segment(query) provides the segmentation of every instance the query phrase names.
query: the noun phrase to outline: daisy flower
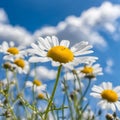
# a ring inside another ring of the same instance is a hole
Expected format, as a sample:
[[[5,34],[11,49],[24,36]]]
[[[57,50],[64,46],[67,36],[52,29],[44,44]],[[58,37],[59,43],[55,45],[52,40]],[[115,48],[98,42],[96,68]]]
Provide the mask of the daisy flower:
[[[32,49],[29,49],[28,52],[32,55],[29,60],[29,61],[34,63],[35,62],[46,62],[51,61],[53,66],[59,66],[61,64],[69,68],[73,68],[73,66],[78,65],[80,63],[84,63],[88,62],[92,59],[93,60],[97,59],[96,57],[88,56],[82,56],[93,52],[92,50],[89,50],[93,47],[87,43],[89,42],[87,42],[83,41],[79,43],[74,45],[73,47],[69,48],[70,44],[70,41],[66,40],[62,40],[59,44],[58,38],[54,36],[50,37],[48,36],[44,39],[41,37],[38,38],[37,44],[31,43]]]
[[[32,81],[27,81],[26,83],[26,87],[32,87],[30,88],[34,87],[34,91],[38,93],[39,92],[45,91],[46,89],[46,84],[42,84],[42,82],[36,79]]]
[[[19,74],[23,73],[27,74],[29,70],[29,65],[28,61],[25,60],[21,58],[16,58],[13,62],[12,60],[13,64],[12,62],[12,67],[17,71],[19,72],[17,73],[21,73]]]
[[[93,120],[94,118],[94,113],[90,108],[86,108],[86,109],[83,113],[82,120]]]
[[[46,92],[41,91],[39,92],[38,90],[37,95],[37,99],[39,100],[43,99],[41,100],[48,100],[46,99],[50,98],[49,94],[44,93]]]
[[[90,78],[94,78],[99,75],[103,75],[102,71],[102,67],[101,69],[100,64],[86,64],[85,66],[77,69],[77,73],[81,73],[85,76],[84,77],[92,79]]]
[[[15,46],[14,42],[10,41],[12,42],[8,43],[5,41],[1,44],[3,45],[0,45],[0,52],[1,52],[6,55],[3,57],[3,59],[8,60],[13,60],[13,58],[19,57],[23,58],[23,57],[26,53],[26,51],[25,50],[21,50],[21,48],[19,47],[15,47]]]
[[[104,82],[99,86],[94,85],[92,89],[92,91],[90,95],[92,95],[92,96],[100,99],[100,102],[97,104],[99,105],[103,108],[101,109],[110,109],[115,112],[116,111],[116,107],[120,112],[120,86],[118,86],[114,88],[112,87],[112,83],[108,82]]]

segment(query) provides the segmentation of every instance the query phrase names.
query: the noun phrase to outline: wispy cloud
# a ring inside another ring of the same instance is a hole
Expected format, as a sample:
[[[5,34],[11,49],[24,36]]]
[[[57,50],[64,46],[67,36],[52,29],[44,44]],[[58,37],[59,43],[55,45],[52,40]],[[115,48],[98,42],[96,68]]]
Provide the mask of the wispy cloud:
[[[31,42],[33,42],[33,38],[31,34],[26,30],[25,29],[25,28],[18,26],[13,27],[12,25],[6,24],[1,24],[0,22],[0,40],[3,41],[3,40],[8,41],[13,41],[18,44],[22,45],[26,45],[24,46],[29,45],[30,45]]]
[[[55,70],[47,69],[46,67],[42,66],[38,67],[37,66],[36,71],[37,77],[42,80],[55,80],[56,76],[56,72],[57,73]],[[35,70],[32,70],[31,72],[31,76],[35,76]]]
[[[106,62],[106,66],[104,70],[105,70],[106,73],[111,74],[113,71],[112,66],[113,68],[114,62],[112,59],[108,59]]]
[[[0,23],[7,23],[8,21],[8,17],[4,10],[2,9],[0,9]]]

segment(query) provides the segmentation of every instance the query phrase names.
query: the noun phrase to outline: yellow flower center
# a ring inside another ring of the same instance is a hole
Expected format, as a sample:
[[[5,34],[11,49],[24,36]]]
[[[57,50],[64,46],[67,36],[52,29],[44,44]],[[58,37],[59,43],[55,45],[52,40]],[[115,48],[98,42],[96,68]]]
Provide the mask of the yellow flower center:
[[[118,96],[116,92],[112,90],[108,89],[107,90],[103,90],[103,92],[101,94],[102,98],[108,101],[109,102],[114,102],[118,101]]]
[[[64,46],[57,46],[53,47],[48,51],[47,56],[53,59],[54,61],[62,63],[67,63],[73,61],[74,57],[74,56],[71,50],[68,48]]]
[[[92,74],[93,72],[93,68],[91,67],[86,66],[83,68],[84,69],[80,71],[83,73],[88,74]]]
[[[33,81],[33,85],[34,84],[37,86],[41,86],[42,84],[42,82],[36,79]]]
[[[40,93],[39,95],[38,93],[38,98],[40,99],[44,99],[45,98],[44,94]]]
[[[8,48],[7,52],[11,53],[11,54],[15,55],[19,53],[19,50],[15,47],[11,47],[9,48]]]
[[[23,69],[25,67],[25,63],[23,59],[19,58],[21,59],[16,59],[14,62],[15,64]]]

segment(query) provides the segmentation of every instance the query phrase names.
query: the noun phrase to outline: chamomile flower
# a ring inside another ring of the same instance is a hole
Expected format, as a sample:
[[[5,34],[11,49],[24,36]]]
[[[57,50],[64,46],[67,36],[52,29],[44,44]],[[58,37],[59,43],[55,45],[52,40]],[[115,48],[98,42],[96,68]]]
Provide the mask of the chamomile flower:
[[[96,76],[101,75],[103,75],[102,71],[102,67],[101,69],[100,64],[86,64],[84,67],[78,68],[77,72],[80,73],[81,73],[85,76],[84,77],[92,79],[90,78],[94,78],[95,80]]]
[[[0,52],[1,52],[6,55],[3,57],[3,59],[8,60],[13,60],[15,58],[19,57],[23,58],[23,57],[26,53],[26,51],[25,50],[21,50],[21,48],[19,47],[15,47],[14,42],[7,43],[5,40],[2,44],[1,46],[0,44]]]
[[[39,80],[36,79],[32,81],[27,81],[26,83],[26,87],[30,87],[30,88],[34,87],[34,91],[38,93],[39,91],[39,93],[46,90],[46,84],[41,84],[43,83]]]
[[[90,56],[82,56],[93,52],[92,50],[89,50],[93,47],[87,42],[83,41],[79,43],[74,45],[73,47],[69,48],[70,44],[70,41],[66,40],[62,40],[59,44],[58,38],[54,36],[50,37],[49,36],[44,39],[41,37],[38,38],[37,44],[31,43],[32,49],[29,49],[28,52],[32,55],[29,60],[29,61],[34,63],[35,62],[46,62],[51,61],[53,66],[59,66],[61,63],[64,66],[72,69],[72,68],[80,63],[85,63],[91,61],[89,60],[94,60],[98,58]]]
[[[19,74],[23,73],[27,74],[29,70],[29,65],[28,61],[25,60],[21,58],[17,58],[13,61],[12,65],[15,70],[19,72],[17,73],[21,73]]]
[[[112,83],[108,82],[104,82],[99,86],[94,85],[92,89],[92,91],[90,95],[92,95],[92,96],[100,99],[100,102],[97,104],[99,105],[103,108],[101,109],[110,109],[115,112],[116,111],[116,107],[120,112],[120,86],[118,86],[114,88],[112,87]]]
[[[89,108],[87,108],[83,113],[82,120],[90,120],[94,119],[94,112]]]

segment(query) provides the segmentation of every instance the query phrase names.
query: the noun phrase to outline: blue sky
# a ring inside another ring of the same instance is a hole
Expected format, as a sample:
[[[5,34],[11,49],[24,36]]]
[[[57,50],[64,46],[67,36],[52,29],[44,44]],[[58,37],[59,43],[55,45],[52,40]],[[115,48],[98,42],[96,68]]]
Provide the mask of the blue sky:
[[[95,50],[94,54],[99,57],[99,61],[103,67],[103,70],[105,70],[104,77],[100,78],[102,79],[118,82],[119,81],[120,62],[119,64],[120,56],[118,51],[120,50],[119,46],[120,42],[119,37],[120,29],[119,25],[120,21],[120,17],[119,13],[117,13],[119,10],[118,5],[120,8],[120,1],[116,0],[107,1],[101,0],[80,0],[82,1],[76,0],[75,2],[72,0],[63,0],[59,1],[53,0],[17,0],[9,1],[1,0],[0,5],[2,15],[3,14],[2,18],[0,18],[2,30],[0,32],[0,41],[4,40],[8,41],[12,40],[20,44],[22,39],[26,39],[24,43],[22,43],[26,45],[30,45],[30,43],[34,41],[33,38],[37,36],[43,36],[55,34],[56,35],[61,39],[70,39],[73,44],[77,42],[79,42],[79,40],[87,40],[93,44]],[[89,28],[90,33],[84,33],[88,30]],[[67,27],[63,29],[61,27],[66,25]],[[114,10],[109,11],[110,7]],[[60,25],[62,21],[64,25]],[[73,33],[70,29],[74,29]],[[82,30],[82,29],[86,29],[87,30]],[[108,5],[108,4],[108,3],[112,5]],[[108,12],[106,12],[107,10],[108,8]],[[16,34],[15,30],[17,30]],[[113,78],[112,80],[109,78]],[[105,18],[103,17],[108,16]],[[113,13],[110,12],[113,11]],[[92,23],[89,22],[92,21]],[[100,6],[105,6],[103,7]],[[79,21],[80,18],[80,23]],[[77,26],[78,23],[78,28]],[[90,24],[88,25],[85,24]]]
[[[96,82],[98,84],[104,81],[111,81],[115,85],[119,85],[120,81],[120,76],[119,78],[120,70],[120,41],[120,1],[116,0],[59,0],[11,0],[13,1],[5,0],[1,0],[0,3],[0,44],[4,40],[9,41],[13,40],[15,42],[20,45],[24,45],[29,46],[38,36],[55,35],[59,37],[57,38],[64,39],[69,39],[72,44],[76,43],[82,40],[86,40],[93,44],[94,54],[92,55],[99,57],[98,63],[100,63],[103,68],[104,75],[98,78]],[[44,71],[42,67],[38,69],[41,70],[42,79],[47,79],[49,78],[54,79],[54,75],[55,71],[51,69],[51,76],[46,76],[46,71],[48,71],[49,66],[44,67]],[[20,42],[24,40],[24,42]]]

